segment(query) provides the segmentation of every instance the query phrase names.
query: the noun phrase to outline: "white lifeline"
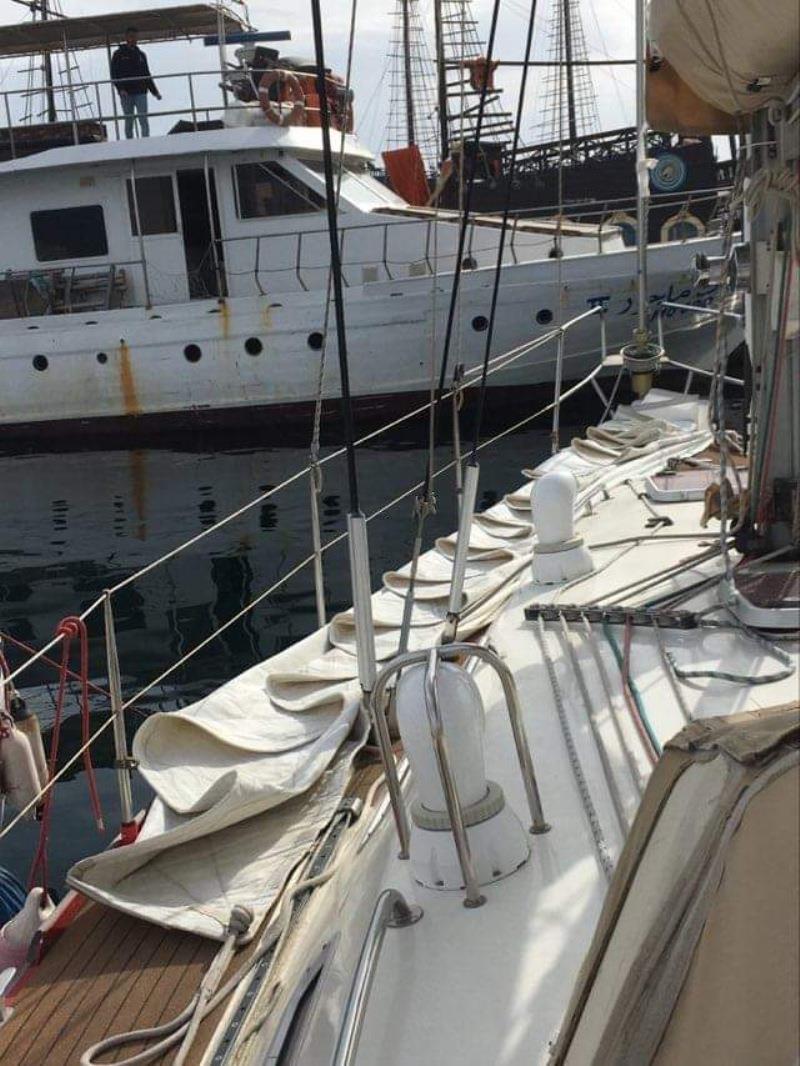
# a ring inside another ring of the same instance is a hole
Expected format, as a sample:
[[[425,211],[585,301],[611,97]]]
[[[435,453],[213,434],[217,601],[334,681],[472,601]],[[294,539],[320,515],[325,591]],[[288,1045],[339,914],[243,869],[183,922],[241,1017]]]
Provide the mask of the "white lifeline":
[[[5,386],[0,425],[35,426],[42,423],[237,411],[312,403],[317,395],[329,256],[319,131],[314,128],[247,126],[61,148],[0,164],[0,241],[7,252],[0,287],[0,361]],[[370,154],[351,136],[345,137],[339,218],[353,393],[367,402],[427,388],[431,338],[444,335],[459,228],[456,213],[410,207],[369,174]],[[564,223],[561,267],[551,258],[558,233],[554,221],[519,221],[506,243],[493,352],[501,354],[600,304],[606,308],[606,339],[610,350],[628,341],[635,310],[635,250],[625,248],[617,228]],[[454,360],[472,369],[482,361],[499,234],[496,221],[478,216],[467,231],[460,302],[455,327]],[[649,259],[650,298],[654,311],[662,300],[710,304],[715,287],[692,291],[692,256],[718,254],[718,238],[696,238],[653,246]],[[714,330],[706,315],[670,309],[663,320],[675,360],[704,363]],[[518,386],[551,380],[557,351],[554,340],[489,380],[492,385]],[[589,319],[570,331],[565,343],[564,379],[585,374],[599,346],[598,322]],[[329,359],[323,395],[339,396],[337,360]],[[238,107],[229,121],[243,121]]]

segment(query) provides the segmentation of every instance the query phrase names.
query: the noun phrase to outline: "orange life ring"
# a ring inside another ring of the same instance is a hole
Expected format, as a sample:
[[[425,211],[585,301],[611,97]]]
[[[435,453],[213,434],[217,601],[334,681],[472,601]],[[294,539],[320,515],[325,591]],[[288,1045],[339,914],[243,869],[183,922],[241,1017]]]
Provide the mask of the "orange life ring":
[[[299,81],[295,74],[288,70],[275,69],[264,72],[259,82],[258,91],[259,103],[268,121],[278,126],[301,125],[305,124],[305,98]],[[279,87],[280,102],[290,102],[293,106],[290,112],[284,113],[269,96],[269,89],[277,83]]]

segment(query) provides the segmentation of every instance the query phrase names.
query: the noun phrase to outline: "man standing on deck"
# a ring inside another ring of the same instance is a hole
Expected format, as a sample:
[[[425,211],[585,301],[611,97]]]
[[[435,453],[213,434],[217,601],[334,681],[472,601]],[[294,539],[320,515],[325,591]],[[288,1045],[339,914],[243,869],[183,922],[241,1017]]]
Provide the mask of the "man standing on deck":
[[[129,139],[134,138],[135,112],[138,116],[141,137],[149,137],[148,105],[147,98],[149,91],[160,101],[161,96],[150,74],[146,55],[137,45],[138,34],[135,27],[129,27],[126,31],[124,43],[117,48],[111,59],[111,77],[119,94],[122,110],[125,117],[125,136]]]

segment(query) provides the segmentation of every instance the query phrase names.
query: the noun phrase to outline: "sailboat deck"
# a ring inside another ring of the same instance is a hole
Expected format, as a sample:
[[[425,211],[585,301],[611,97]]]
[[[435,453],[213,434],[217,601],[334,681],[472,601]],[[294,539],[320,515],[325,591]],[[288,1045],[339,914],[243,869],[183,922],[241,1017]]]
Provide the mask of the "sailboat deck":
[[[194,992],[219,945],[196,935],[169,930],[90,902],[42,960],[20,993],[12,1019],[0,1029],[0,1056],[5,1066],[74,1066],[88,1046],[119,1030],[158,1026],[181,1012]],[[131,1044],[106,1059],[109,1063],[140,1049]]]
[[[15,998],[12,1018],[0,1028],[0,1062],[8,1066],[78,1066],[83,1051],[97,1042],[117,1033],[162,1025],[180,1013],[195,994],[203,975],[219,949],[219,943],[187,932],[167,929],[96,903],[89,901],[47,952]],[[380,763],[365,752],[347,790],[347,796],[364,799],[380,773]],[[208,1043],[226,1008],[224,1002],[206,1017],[185,1066],[199,1066]],[[153,1043],[130,1043],[102,1057],[103,1063],[113,1063],[141,1052]],[[236,953],[227,971],[231,974],[249,959],[260,941],[257,936]],[[158,1061],[166,1066],[173,1061],[179,1045]]]

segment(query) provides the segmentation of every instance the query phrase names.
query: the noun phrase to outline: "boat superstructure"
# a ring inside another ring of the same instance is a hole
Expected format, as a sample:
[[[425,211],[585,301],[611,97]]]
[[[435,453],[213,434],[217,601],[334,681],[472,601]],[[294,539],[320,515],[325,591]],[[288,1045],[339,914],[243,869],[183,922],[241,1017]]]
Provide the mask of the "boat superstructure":
[[[2,212],[0,239],[9,252],[0,282],[0,347],[7,385],[1,423],[15,433],[62,432],[70,426],[94,432],[159,424],[178,418],[236,419],[266,406],[279,413],[313,405],[317,397],[328,279],[320,131],[311,109],[304,124],[274,125],[257,103],[240,97],[255,94],[252,64],[227,69],[224,104],[202,108],[202,74],[176,75],[160,79],[169,96],[188,90],[188,111],[167,100],[162,110],[176,121],[169,135],[68,146],[0,163],[0,195],[9,209]],[[468,371],[479,363],[491,294],[490,276],[500,238],[498,221],[478,214],[470,218],[463,236],[460,215],[440,208],[412,208],[374,178],[369,154],[348,131],[338,137],[341,253],[351,329],[355,397],[372,406],[426,390],[431,339],[440,335],[459,248],[463,281],[458,317],[459,363]],[[606,312],[608,345],[620,344],[629,330],[633,255],[616,227],[547,220],[516,220],[506,242],[495,352],[499,356],[598,305]],[[671,336],[674,357],[695,359],[713,330],[703,309],[713,297],[713,285],[695,289],[690,260],[718,251],[718,238],[676,241],[658,249],[651,268],[653,313]],[[503,383],[511,387],[550,380],[557,355],[552,347],[510,370]],[[575,380],[591,363],[595,332],[571,330],[567,375]],[[99,30],[77,19],[75,48],[95,46]],[[111,89],[107,82],[84,83],[101,101],[99,117],[113,125],[116,118],[101,105]],[[324,381],[325,398],[338,395],[335,370]],[[59,34],[69,39],[71,19],[59,20]],[[556,285],[551,257],[564,258]],[[289,60],[302,76],[302,60]]]
[[[434,176],[433,197],[448,207],[457,206],[463,196],[463,176],[475,171],[474,205],[481,211],[502,212],[506,203],[525,217],[545,217],[558,212],[574,220],[620,226],[628,242],[635,243],[635,126],[604,130],[599,117],[594,72],[605,67],[608,75],[633,64],[630,58],[589,58],[580,0],[553,0],[550,5],[539,5],[531,17],[536,39],[547,38],[546,58],[535,58],[538,48],[520,58],[494,50],[490,58],[470,0],[435,0],[430,48],[417,0],[396,0],[391,58],[392,106],[385,135],[388,148],[414,144]],[[711,139],[652,130],[648,134],[651,199],[647,238],[654,243],[713,231],[723,210],[734,163],[718,163]],[[541,76],[534,103],[535,126],[518,139],[504,82],[522,67],[532,77]],[[478,145],[474,143],[485,73],[488,84]],[[513,10],[510,17],[530,13]]]
[[[38,882],[25,912],[2,932],[0,949],[17,953],[8,973],[0,1049],[11,1066],[109,1061],[244,1064],[515,1066],[668,1066],[722,1061],[728,1066],[784,1066],[798,1047],[798,854],[800,561],[796,171],[800,150],[800,69],[787,43],[790,20],[773,34],[774,52],[750,59],[782,74],[765,105],[736,113],[753,127],[739,177],[747,215],[746,246],[727,238],[718,317],[743,293],[752,361],[752,436],[744,440],[726,427],[727,360],[720,330],[710,398],[659,387],[662,337],[651,335],[641,288],[633,340],[619,353],[601,353],[582,380],[526,419],[549,418],[553,454],[534,465],[520,455],[520,481],[502,500],[474,514],[481,461],[496,441],[475,430],[471,451],[425,473],[423,482],[368,516],[361,512],[352,421],[346,421],[345,455],[351,470],[348,532],[355,606],[332,617],[318,631],[177,713],[149,715],[129,748],[124,716],[171,672],[123,693],[116,637],[119,594],[212,533],[204,530],[112,588],[59,628],[52,643],[4,673],[4,701],[16,699],[26,671],[56,646],[85,639],[79,623],[102,625],[108,663],[108,714],[94,732],[114,734],[122,827],[114,847],[77,861],[68,875],[72,891],[53,914],[43,912]],[[386,572],[374,594],[366,570],[367,526],[390,506],[417,495],[414,554],[408,565]],[[562,448],[559,415],[568,392],[595,384],[603,368],[617,375],[598,423]],[[445,472],[463,467],[459,531],[425,540],[420,517]],[[16,781],[15,810],[0,839],[45,801],[59,781],[91,748],[91,736],[39,785]],[[343,270],[333,272],[343,398],[349,415]],[[306,557],[221,627],[235,623],[304,567],[323,562],[329,542]],[[333,259],[338,246],[331,141],[325,145],[325,194]],[[147,812],[134,812],[129,781],[136,770],[156,792]],[[686,43],[681,6],[673,5],[676,28],[657,40],[668,58]],[[636,17],[641,79],[644,83],[644,6]],[[3,741],[22,733],[7,704]],[[318,66],[324,70],[318,3],[314,28]],[[24,960],[34,928],[36,958]]]

